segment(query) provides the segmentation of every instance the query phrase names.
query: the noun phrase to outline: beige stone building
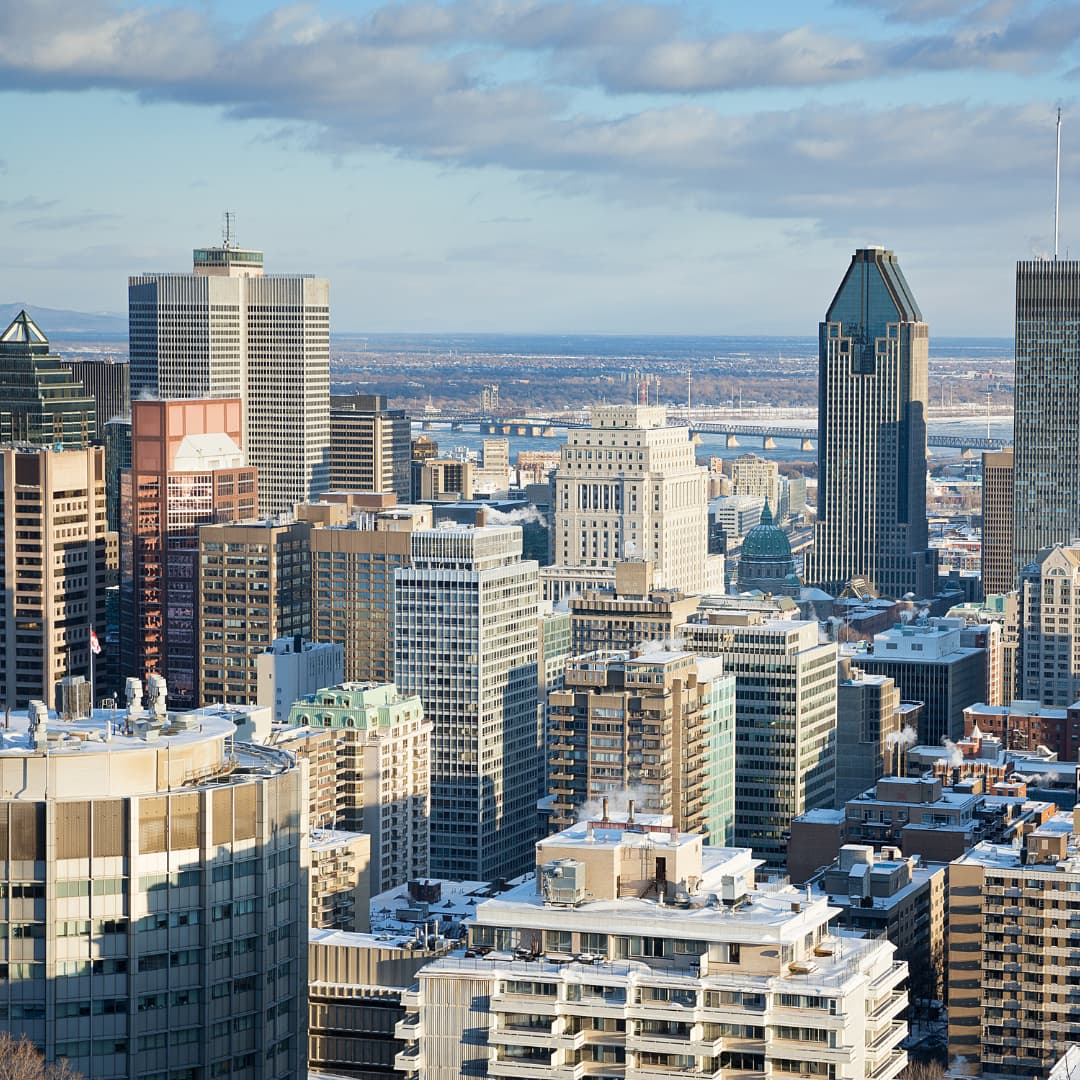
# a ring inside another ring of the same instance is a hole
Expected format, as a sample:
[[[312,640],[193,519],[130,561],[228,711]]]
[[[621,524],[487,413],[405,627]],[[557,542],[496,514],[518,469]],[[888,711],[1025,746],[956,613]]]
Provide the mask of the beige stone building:
[[[335,826],[351,832],[362,832],[371,836],[370,875],[375,894],[430,873],[430,773],[432,725],[418,696],[399,694],[393,684],[347,683],[301,698],[290,711],[289,727],[273,736],[277,745],[310,746],[309,756],[319,759],[320,806],[325,805],[330,772],[325,743],[305,734],[306,729],[320,729],[334,733]]]
[[[1017,679],[1018,697],[1051,706],[1066,707],[1080,699],[1080,543],[1051,547],[1041,553],[1036,562],[1020,570],[1019,645]]]
[[[669,815],[680,829],[704,833],[718,846],[730,841],[734,825],[735,805],[734,741],[735,677],[724,673],[722,660],[656,649],[643,653],[603,652],[576,657],[567,663],[563,687],[548,694],[549,792],[553,797],[550,824],[558,830],[576,822],[585,806],[598,806],[609,795],[623,801],[628,795],[642,812]]]
[[[545,568],[545,581],[558,578],[562,568],[588,568],[596,573],[597,583],[610,578],[615,564],[628,558],[641,557],[653,561],[657,585],[690,593],[723,589],[723,560],[708,556],[707,470],[697,465],[688,427],[668,427],[665,408],[627,405],[594,408],[590,428],[570,430],[555,477],[555,518],[553,528],[553,568]]]
[[[966,1075],[1018,1078],[1046,1075],[1065,1047],[1080,1040],[1080,1001],[1076,957],[1080,949],[1080,928],[1075,912],[1080,889],[1080,814],[1058,814],[1024,836],[1022,847],[982,842],[952,863],[949,869],[949,931],[948,954],[949,1053]]]
[[[19,443],[0,448],[0,545],[4,554],[0,564],[3,618],[0,624],[0,686],[6,707],[23,707],[32,699],[53,701],[55,685],[66,675],[91,676],[90,632],[93,627],[102,642],[105,637],[105,589],[116,570],[116,535],[107,531],[104,450],[99,447],[61,451]]]
[[[384,395],[355,394],[330,397],[329,483],[332,489],[372,492],[394,492],[400,501],[407,502],[410,495],[411,423],[404,410],[391,410]]]
[[[1008,448],[1000,451],[985,451],[982,456],[982,519],[981,571],[984,595],[1002,595],[1015,588],[1015,570],[1012,553],[1013,535],[1014,471],[1013,449]]]
[[[364,933],[370,928],[369,908],[371,895],[370,860],[371,837],[367,834],[328,829],[314,829],[310,837],[311,889],[310,927]]]
[[[686,622],[698,609],[700,596],[655,587],[652,563],[644,559],[616,563],[613,589],[590,589],[569,598],[572,651],[574,655],[606,649],[626,650],[648,643],[668,643],[676,638],[676,628]]]
[[[602,820],[584,822],[537,844],[535,878],[477,906],[469,943],[476,958],[445,957],[419,970],[416,988],[402,995],[408,1014],[397,1028],[410,1044],[396,1059],[397,1067],[416,1080],[455,1080],[463,1076],[673,1080],[677,1078],[832,1077],[836,1080],[895,1080],[906,1065],[903,983],[908,972],[889,942],[834,934],[828,926],[838,909],[791,886],[758,887],[750,851],[703,846],[701,835],[681,833],[660,817],[638,822]]]
[[[311,638],[311,607],[310,526],[303,522],[280,524],[270,518],[256,523],[202,526],[199,531],[198,601],[200,642],[198,694],[201,703],[255,704],[258,699],[258,656],[281,637]]]

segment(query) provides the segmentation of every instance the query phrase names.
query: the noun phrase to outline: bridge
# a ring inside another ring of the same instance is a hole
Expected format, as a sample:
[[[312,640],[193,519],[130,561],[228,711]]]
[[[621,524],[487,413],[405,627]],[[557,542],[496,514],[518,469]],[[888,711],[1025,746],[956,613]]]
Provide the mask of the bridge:
[[[476,414],[427,414],[413,417],[413,423],[421,425],[425,430],[437,425],[449,425],[452,431],[475,426],[486,434],[511,436],[558,437],[558,429],[589,428],[589,420],[580,414],[533,417],[529,416],[501,418]],[[817,428],[792,428],[776,425],[755,425],[717,421],[694,421],[691,426],[694,433],[724,436],[729,448],[739,447],[739,438],[753,439],[760,438],[764,449],[774,449],[777,441],[798,441],[803,451],[812,451],[818,436]],[[964,452],[1001,449],[1012,444],[1009,439],[937,434],[930,430],[926,443],[930,447],[959,449]],[[671,426],[685,426],[685,421],[671,420]]]

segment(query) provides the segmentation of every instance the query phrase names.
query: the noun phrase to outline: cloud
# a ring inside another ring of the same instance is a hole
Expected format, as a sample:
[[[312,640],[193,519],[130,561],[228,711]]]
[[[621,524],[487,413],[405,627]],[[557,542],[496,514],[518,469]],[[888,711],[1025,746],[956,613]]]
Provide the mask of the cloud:
[[[857,102],[750,112],[719,108],[707,95],[756,88],[849,84],[856,99],[858,81],[917,69],[1028,69],[1039,58],[1063,56],[1080,34],[1080,3],[1057,3],[1049,20],[1045,4],[962,4],[924,0],[910,10],[946,22],[937,31],[864,42],[806,27],[780,32],[701,33],[678,8],[657,2],[621,3],[614,0],[402,0],[359,17],[326,16],[310,5],[280,6],[252,23],[225,24],[201,7],[121,7],[104,0],[0,0],[0,24],[20,32],[0,35],[0,81],[8,91],[117,90],[146,102],[169,101],[216,108],[237,121],[256,119],[271,123],[274,137],[337,156],[373,148],[442,165],[513,170],[549,190],[599,192],[612,198],[663,201],[676,197],[751,217],[803,220],[845,230],[911,223],[1000,221],[1021,215],[1041,188],[1034,164],[1047,157],[1050,106],[900,105],[878,110]],[[886,18],[902,9],[890,0],[861,0]],[[526,52],[534,63],[505,65],[509,52]],[[581,88],[604,90],[601,102]]]

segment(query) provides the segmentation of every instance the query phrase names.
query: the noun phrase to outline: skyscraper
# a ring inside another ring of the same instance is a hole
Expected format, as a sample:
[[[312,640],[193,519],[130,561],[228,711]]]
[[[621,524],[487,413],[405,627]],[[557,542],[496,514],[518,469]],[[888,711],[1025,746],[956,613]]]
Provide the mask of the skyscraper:
[[[135,401],[131,410],[132,466],[121,474],[121,672],[142,678],[153,673],[166,676],[173,705],[190,708],[196,703],[199,613],[198,608],[198,530],[201,525],[254,519],[257,495],[256,470],[244,462],[240,400],[220,398],[211,400]]]
[[[694,447],[686,427],[668,427],[664,408],[626,405],[593,408],[590,428],[570,431],[555,478],[554,566],[544,569],[545,592],[551,600],[578,589],[612,584],[615,563],[638,556],[654,562],[657,585],[690,593],[723,588],[723,559],[708,556],[707,469],[696,465]]]
[[[0,619],[0,700],[8,707],[22,707],[32,699],[52,701],[55,684],[66,675],[91,676],[91,629],[104,639],[106,587],[110,569],[115,570],[116,538],[106,527],[104,450],[96,446],[74,451],[21,445],[0,448],[0,594],[3,598]]]
[[[1001,595],[1015,588],[1016,579],[1012,553],[1013,537],[1014,468],[1014,452],[1011,447],[1000,451],[989,451],[982,454],[982,514],[983,518],[981,558],[983,596]]]
[[[129,363],[110,358],[64,360],[63,364],[71,373],[74,379],[95,402],[96,431],[100,437],[107,422],[115,417],[125,416],[130,412]]]
[[[928,550],[925,502],[928,329],[893,252],[877,247],[857,250],[819,328],[818,481],[818,517],[814,548],[808,558],[807,581],[836,594],[857,577],[886,596],[900,597],[911,590],[923,598],[936,592],[936,560]]]
[[[1075,327],[1080,318],[1080,261],[1018,261],[1016,275],[1014,467],[1013,573],[1034,561],[1042,550],[1056,544],[1065,544],[1080,536],[1080,378],[1080,353],[1075,346]]]
[[[355,394],[346,396],[332,396],[330,403],[330,487],[335,490],[394,492],[400,502],[408,502],[411,491],[411,423],[404,410],[391,410],[384,395]]]
[[[96,435],[94,400],[87,395],[60,358],[51,352],[48,339],[24,309],[0,336],[0,441],[18,441],[67,449],[86,447]]]
[[[262,252],[236,248],[228,244],[195,250],[192,274],[149,274],[129,278],[131,395],[170,398],[240,397],[244,405],[244,443],[248,460],[259,472],[259,510],[265,514],[281,513],[327,489],[329,474],[329,286],[327,280],[305,275],[264,275]]]
[[[396,571],[395,679],[402,695],[418,695],[433,725],[431,803],[431,871],[436,876],[466,880],[488,880],[520,874],[530,865],[537,829],[536,802],[541,766],[537,745],[538,701],[538,622],[537,563],[522,560],[522,532],[520,526],[446,526],[412,532],[412,565]]]

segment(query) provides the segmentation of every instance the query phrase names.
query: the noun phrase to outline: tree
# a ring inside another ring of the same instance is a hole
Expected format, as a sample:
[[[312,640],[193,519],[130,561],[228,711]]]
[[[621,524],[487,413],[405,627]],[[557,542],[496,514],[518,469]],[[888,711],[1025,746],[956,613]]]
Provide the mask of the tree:
[[[65,1062],[50,1064],[46,1063],[42,1053],[32,1041],[24,1035],[17,1040],[8,1032],[0,1032],[0,1080],[82,1080],[81,1074],[77,1073]]]

